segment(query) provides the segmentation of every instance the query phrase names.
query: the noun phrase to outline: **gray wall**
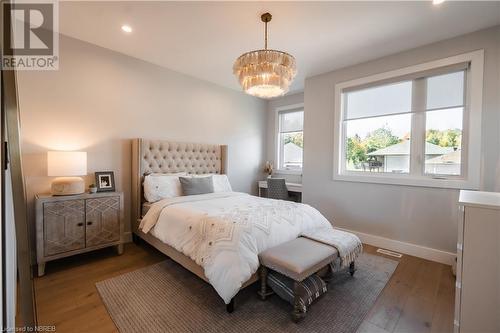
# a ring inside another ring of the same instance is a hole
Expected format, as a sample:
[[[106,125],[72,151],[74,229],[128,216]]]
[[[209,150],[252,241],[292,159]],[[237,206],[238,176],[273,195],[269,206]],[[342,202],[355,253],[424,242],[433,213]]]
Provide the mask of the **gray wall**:
[[[56,71],[19,71],[18,82],[21,116],[23,157],[31,222],[34,223],[33,199],[36,193],[46,193],[50,191],[51,178],[46,176],[46,150],[80,150],[88,152],[88,171],[87,184],[92,183],[94,171],[114,170],[117,189],[125,193],[125,204],[126,220],[130,221],[131,155],[130,139],[140,137],[192,142],[229,144],[229,162],[228,175],[235,190],[256,193],[257,188],[256,181],[264,176],[261,171],[265,156],[266,142],[266,102],[253,97],[209,83],[130,57],[68,37],[60,36],[60,69]]]
[[[485,52],[482,131],[482,190],[500,190],[500,165],[499,160],[500,134],[500,88],[499,81],[500,59],[500,26],[422,47],[306,79],[305,86],[305,114],[303,190],[303,200],[317,208],[337,226],[366,233],[455,253],[457,234],[457,208],[458,190],[333,181],[334,87],[336,83],[371,75],[483,48]]]
[[[276,149],[277,151],[276,142],[276,132],[275,127],[276,117],[276,108],[293,105],[297,104],[304,103],[304,93],[300,92],[298,93],[290,94],[282,97],[269,100],[267,107],[268,112],[267,117],[267,160],[272,162],[276,169],[277,166],[276,157]],[[283,174],[278,171],[273,173],[273,177],[287,178],[287,182],[288,181],[296,183],[302,183],[302,175]]]

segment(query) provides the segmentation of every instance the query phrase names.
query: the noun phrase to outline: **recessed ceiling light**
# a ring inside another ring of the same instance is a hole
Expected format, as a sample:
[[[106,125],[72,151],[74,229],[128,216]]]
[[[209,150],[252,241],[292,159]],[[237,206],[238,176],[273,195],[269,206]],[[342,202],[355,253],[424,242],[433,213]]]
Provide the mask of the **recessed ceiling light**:
[[[436,5],[442,4],[445,0],[433,0],[433,4]]]
[[[129,33],[133,32],[132,31],[132,28],[128,25],[122,25],[121,28],[124,32]]]

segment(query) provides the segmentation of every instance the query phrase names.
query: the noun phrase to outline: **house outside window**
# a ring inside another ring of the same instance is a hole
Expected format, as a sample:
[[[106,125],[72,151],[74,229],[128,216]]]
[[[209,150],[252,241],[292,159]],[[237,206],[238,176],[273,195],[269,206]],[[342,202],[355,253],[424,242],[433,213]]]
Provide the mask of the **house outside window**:
[[[335,116],[336,130],[334,160],[334,179],[341,180],[451,188],[475,188],[479,187],[480,153],[480,125],[482,102],[483,50],[465,54],[351,81],[337,84],[335,94],[336,101]]]
[[[304,116],[303,105],[283,108],[277,110],[277,122],[276,126],[277,132],[277,152],[278,170],[282,172],[297,173],[302,173],[303,157],[303,124]]]

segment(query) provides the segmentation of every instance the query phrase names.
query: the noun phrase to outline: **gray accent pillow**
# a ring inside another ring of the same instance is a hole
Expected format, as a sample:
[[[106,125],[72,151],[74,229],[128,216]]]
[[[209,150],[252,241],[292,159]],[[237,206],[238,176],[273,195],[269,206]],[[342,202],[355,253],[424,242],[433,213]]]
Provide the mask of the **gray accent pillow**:
[[[181,184],[183,195],[194,195],[210,193],[214,193],[213,179],[210,175],[209,177],[178,177]]]

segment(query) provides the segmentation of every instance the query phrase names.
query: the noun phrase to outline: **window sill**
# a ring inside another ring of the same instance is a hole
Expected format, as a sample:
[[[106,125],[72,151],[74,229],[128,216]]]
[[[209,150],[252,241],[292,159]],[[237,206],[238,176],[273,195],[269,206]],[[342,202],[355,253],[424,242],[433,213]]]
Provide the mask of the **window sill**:
[[[354,174],[334,174],[333,179],[337,181],[359,182],[366,183],[393,185],[412,186],[451,189],[460,189],[479,190],[479,181],[475,181],[455,178],[439,179],[428,177],[412,177],[408,175],[401,175],[397,177],[391,174],[372,175]]]
[[[283,169],[279,169],[274,171],[274,174],[278,174],[293,175],[302,175],[302,170],[295,170]]]

